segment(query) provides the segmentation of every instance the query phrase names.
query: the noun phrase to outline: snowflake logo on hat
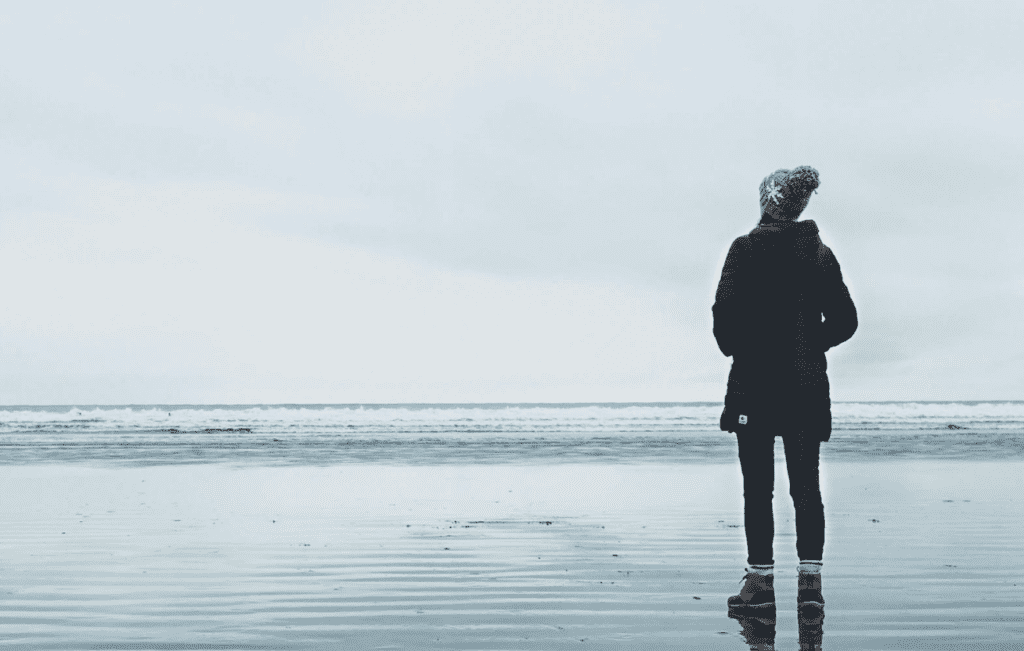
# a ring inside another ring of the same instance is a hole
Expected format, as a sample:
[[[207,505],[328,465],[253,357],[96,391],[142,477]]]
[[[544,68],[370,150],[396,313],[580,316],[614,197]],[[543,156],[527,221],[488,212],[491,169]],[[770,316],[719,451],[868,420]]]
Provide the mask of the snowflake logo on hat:
[[[778,205],[783,196],[781,192],[782,188],[776,184],[775,180],[773,179],[770,186],[767,187],[768,193],[767,200],[772,200]]]

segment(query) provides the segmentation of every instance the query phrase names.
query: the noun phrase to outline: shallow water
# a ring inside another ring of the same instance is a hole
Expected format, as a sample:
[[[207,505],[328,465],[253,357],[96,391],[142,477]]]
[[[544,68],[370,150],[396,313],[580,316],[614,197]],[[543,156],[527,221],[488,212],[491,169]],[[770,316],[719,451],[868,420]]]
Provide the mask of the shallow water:
[[[676,648],[747,649],[739,623],[726,617],[725,598],[737,590],[744,557],[738,470],[730,464],[578,464],[496,465],[273,467],[219,464],[134,468],[55,465],[8,467],[0,480],[5,527],[0,558],[0,646],[19,648],[375,648],[443,649]],[[822,477],[828,514],[823,649],[1011,649],[1024,637],[1024,567],[1020,551],[1024,506],[1018,479],[1024,463],[919,461],[904,459],[882,463],[825,463]],[[798,636],[792,508],[786,503],[785,473],[778,473],[776,558],[779,607],[776,648],[796,649]]]

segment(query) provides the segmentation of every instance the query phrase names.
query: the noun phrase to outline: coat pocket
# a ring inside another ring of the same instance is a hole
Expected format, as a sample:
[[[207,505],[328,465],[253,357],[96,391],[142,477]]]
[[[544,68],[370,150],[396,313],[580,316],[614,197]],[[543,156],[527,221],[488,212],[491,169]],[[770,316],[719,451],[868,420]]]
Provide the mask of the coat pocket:
[[[751,425],[751,415],[744,409],[732,404],[728,400],[720,417],[720,430],[738,433],[748,431]]]

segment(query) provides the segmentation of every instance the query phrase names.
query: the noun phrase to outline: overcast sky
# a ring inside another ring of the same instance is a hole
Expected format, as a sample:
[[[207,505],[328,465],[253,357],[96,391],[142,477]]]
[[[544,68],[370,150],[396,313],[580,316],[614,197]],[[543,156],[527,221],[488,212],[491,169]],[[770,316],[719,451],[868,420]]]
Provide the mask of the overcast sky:
[[[1024,5],[1017,3],[606,3],[592,2],[256,3],[4,3],[0,18],[0,403],[632,401],[721,400],[729,365],[711,335],[711,303],[726,250],[759,219],[757,184],[773,170],[811,164],[821,172],[821,186],[806,211],[836,253],[860,314],[860,331],[829,356],[834,400],[1024,399],[1024,265],[1021,261],[1024,154]]]

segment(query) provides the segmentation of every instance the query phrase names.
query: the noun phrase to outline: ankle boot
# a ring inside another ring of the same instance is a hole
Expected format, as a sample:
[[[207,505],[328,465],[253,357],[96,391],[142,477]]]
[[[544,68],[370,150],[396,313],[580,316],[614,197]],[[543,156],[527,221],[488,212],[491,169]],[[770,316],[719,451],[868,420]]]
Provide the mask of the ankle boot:
[[[728,605],[730,609],[739,609],[769,616],[774,615],[775,607],[774,578],[772,574],[762,575],[748,572],[744,578],[744,584],[739,593],[728,598]]]
[[[822,588],[821,573],[798,572],[798,605],[814,605],[824,607],[824,601],[822,593]]]

